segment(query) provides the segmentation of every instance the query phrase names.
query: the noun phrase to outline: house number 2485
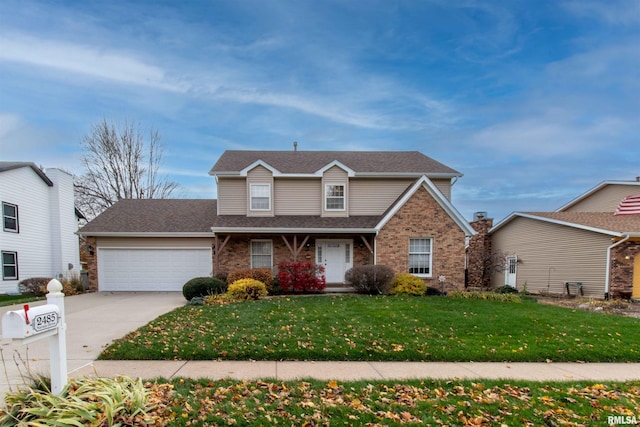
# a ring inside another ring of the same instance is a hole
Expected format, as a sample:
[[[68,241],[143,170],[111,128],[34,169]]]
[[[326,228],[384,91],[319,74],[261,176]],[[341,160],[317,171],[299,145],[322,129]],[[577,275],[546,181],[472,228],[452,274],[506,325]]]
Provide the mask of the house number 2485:
[[[50,329],[56,327],[58,323],[58,314],[54,312],[49,312],[51,313],[46,313],[35,316],[33,320],[33,327],[36,332],[38,332]]]

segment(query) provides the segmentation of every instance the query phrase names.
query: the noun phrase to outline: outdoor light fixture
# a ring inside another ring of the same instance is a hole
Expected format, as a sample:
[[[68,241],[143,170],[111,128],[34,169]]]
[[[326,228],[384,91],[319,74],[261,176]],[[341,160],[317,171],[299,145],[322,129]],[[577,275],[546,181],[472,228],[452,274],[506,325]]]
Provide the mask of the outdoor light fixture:
[[[88,245],[87,249],[89,254],[89,255],[93,256],[95,252],[94,251],[94,247],[92,245]]]

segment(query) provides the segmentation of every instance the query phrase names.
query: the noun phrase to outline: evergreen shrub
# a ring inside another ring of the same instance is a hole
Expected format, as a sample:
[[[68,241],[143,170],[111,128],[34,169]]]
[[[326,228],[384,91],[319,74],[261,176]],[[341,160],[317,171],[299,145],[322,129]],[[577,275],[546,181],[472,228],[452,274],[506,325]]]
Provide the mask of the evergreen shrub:
[[[189,301],[195,297],[205,297],[209,295],[226,293],[227,287],[226,283],[217,278],[209,277],[197,277],[189,280],[183,287],[183,296]]]

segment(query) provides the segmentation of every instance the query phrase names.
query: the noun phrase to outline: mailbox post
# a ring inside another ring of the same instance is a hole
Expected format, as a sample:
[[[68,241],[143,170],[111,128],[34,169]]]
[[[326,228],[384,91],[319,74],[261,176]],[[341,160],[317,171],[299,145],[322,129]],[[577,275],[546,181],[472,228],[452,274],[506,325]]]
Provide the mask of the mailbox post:
[[[64,314],[64,296],[62,292],[63,286],[58,280],[54,279],[47,284],[47,304],[30,308],[28,304],[24,305],[23,310],[9,311],[2,317],[2,333],[4,338],[10,338],[21,341],[25,345],[49,336],[51,392],[58,396],[67,383],[66,325]]]
[[[47,288],[48,292],[47,297],[47,305],[51,305],[58,308],[60,313],[60,320],[57,328],[58,332],[49,338],[50,354],[50,364],[52,392],[54,394],[58,396],[67,383],[67,358],[66,335],[66,326],[63,288],[62,284],[57,280],[53,279],[48,283]]]

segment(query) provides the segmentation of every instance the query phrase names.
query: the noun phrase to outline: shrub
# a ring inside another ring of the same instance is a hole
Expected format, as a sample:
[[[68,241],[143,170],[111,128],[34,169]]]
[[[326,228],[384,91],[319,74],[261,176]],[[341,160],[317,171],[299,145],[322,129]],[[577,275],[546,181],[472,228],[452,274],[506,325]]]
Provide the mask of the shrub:
[[[522,301],[519,295],[512,293],[479,292],[475,291],[471,292],[453,291],[447,295],[452,298],[463,299],[490,300],[506,302],[521,303]]]
[[[267,295],[268,294],[266,286],[264,283],[254,279],[247,278],[238,280],[229,285],[227,294],[230,299],[238,301],[249,300],[257,300]]]
[[[194,306],[199,306],[204,305],[205,299],[205,297],[197,296],[195,296],[188,301],[187,305]]]
[[[324,290],[326,286],[326,280],[324,274],[324,267],[315,265],[309,262],[280,262],[278,265],[278,273],[277,278],[280,288],[285,292],[319,292]]]
[[[436,288],[431,287],[427,287],[425,295],[430,296],[446,296],[447,294],[447,292],[446,291],[442,291]]]
[[[228,283],[232,283],[238,280],[242,279],[246,279],[250,278],[261,282],[265,284],[269,293],[272,291],[274,278],[271,269],[265,268],[254,268],[252,269],[247,269],[237,270],[232,272],[228,274],[227,281]]]
[[[418,277],[408,273],[402,273],[395,276],[391,284],[390,295],[410,295],[421,296],[426,293],[426,285],[423,280]]]
[[[226,292],[228,286],[222,281],[212,277],[199,277],[189,280],[183,287],[183,296],[189,301],[195,297],[204,297],[213,294],[220,294]]]
[[[31,294],[37,297],[41,297],[46,295],[48,293],[47,288],[48,284],[53,278],[39,277],[25,279],[19,282],[19,290],[21,294]]]
[[[511,286],[507,285],[503,285],[503,286],[497,288],[493,290],[493,292],[501,294],[514,293],[518,293],[518,290]]]
[[[354,267],[348,270],[345,274],[345,280],[350,283],[357,293],[373,295],[380,294],[385,294],[389,292],[391,282],[394,276],[394,272],[389,266],[383,265],[364,265]]]

